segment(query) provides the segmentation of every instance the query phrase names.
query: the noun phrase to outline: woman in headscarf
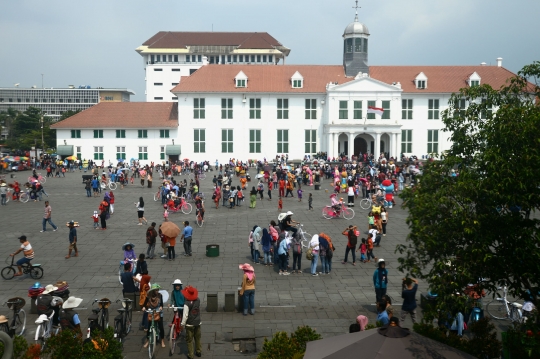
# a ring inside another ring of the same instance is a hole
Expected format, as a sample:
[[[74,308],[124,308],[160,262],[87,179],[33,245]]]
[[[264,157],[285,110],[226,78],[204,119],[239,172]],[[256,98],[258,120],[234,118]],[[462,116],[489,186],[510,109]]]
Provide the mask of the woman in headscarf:
[[[318,276],[318,274],[316,270],[317,268],[318,261],[320,248],[319,243],[319,235],[315,234],[312,238],[309,245],[312,249],[312,254],[313,256],[311,262],[311,272],[312,276]]]
[[[261,242],[262,230],[257,224],[253,228],[252,233],[252,237],[253,255],[254,263],[258,264],[259,263],[260,253],[260,246]]]
[[[257,194],[257,190],[256,190],[255,186],[252,186],[252,190],[250,192],[250,208],[254,208],[256,207],[257,197],[256,199]]]
[[[256,281],[254,272],[254,268],[250,264],[246,263],[242,265],[239,265],[239,269],[241,269],[244,271],[242,283],[242,286],[239,292],[240,295],[243,295],[244,302],[243,315],[246,316],[249,308],[249,314],[254,315],[255,308],[254,304],[255,288],[255,283]]]
[[[157,312],[147,313],[148,321],[146,326],[147,336],[149,332],[148,330],[153,316],[155,321],[159,328],[159,332],[160,336],[157,340],[161,340],[162,348],[165,348],[164,335],[165,333],[163,325],[163,311],[163,298],[159,291],[160,287],[157,283],[152,285],[143,305],[141,309],[143,312],[147,309],[152,309]],[[148,337],[144,345],[144,348],[148,348],[149,343]]]
[[[272,238],[268,231],[268,229],[264,228],[262,232],[263,232],[261,241],[262,247],[264,254],[264,265],[267,266],[272,265],[271,251],[272,245]]]
[[[176,279],[172,284],[173,286],[173,290],[171,293],[170,302],[169,307],[175,307],[180,309],[174,309],[175,313],[178,310],[179,312],[178,314],[181,319],[183,315],[183,310],[185,302],[185,298],[182,292],[182,283],[180,279]],[[174,315],[172,321],[173,323],[174,321]]]
[[[219,206],[220,197],[221,199],[221,191],[219,186],[215,186],[213,195],[214,201],[216,208],[217,210]]]

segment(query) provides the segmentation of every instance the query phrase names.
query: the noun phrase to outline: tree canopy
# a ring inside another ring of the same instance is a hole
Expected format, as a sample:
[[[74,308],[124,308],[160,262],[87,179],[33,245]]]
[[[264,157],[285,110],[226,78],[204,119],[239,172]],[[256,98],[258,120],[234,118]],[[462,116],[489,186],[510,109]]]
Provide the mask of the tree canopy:
[[[42,138],[41,119],[43,115],[43,139],[45,148],[56,148],[56,131],[51,129],[50,126],[53,123],[51,118],[43,114],[42,110],[34,107],[30,107],[22,113],[9,107],[8,111],[0,113],[0,123],[8,130],[7,138],[4,143],[13,149],[18,149],[27,150],[36,144],[39,149],[42,146],[41,141]]]
[[[496,292],[499,286],[507,285],[510,295],[524,299],[528,290],[535,304],[539,306],[540,255],[538,232],[540,220],[534,215],[540,204],[540,107],[538,103],[540,96],[540,61],[523,68],[500,89],[494,89],[487,85],[464,88],[452,96],[442,118],[446,130],[451,133],[452,146],[441,159],[427,163],[419,184],[404,191],[401,196],[409,213],[407,220],[410,230],[406,243],[398,246],[396,250],[401,253],[400,270],[426,280],[432,290],[441,298],[437,309],[447,310],[462,307],[466,299],[461,294],[468,284],[478,284],[478,291]],[[469,104],[464,111],[459,105],[463,99]]]

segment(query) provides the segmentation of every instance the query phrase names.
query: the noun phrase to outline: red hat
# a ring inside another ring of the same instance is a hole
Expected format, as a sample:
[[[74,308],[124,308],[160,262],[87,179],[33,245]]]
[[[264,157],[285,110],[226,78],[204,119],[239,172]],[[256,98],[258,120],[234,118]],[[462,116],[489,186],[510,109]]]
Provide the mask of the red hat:
[[[186,287],[186,288],[181,291],[187,301],[193,301],[197,299],[198,297],[198,291],[195,287],[189,286]]]

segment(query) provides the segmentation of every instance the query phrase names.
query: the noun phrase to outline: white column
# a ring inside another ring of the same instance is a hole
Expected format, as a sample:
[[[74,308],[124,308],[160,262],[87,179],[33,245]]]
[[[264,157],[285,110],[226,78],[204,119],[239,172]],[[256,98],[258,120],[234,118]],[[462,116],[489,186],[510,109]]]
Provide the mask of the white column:
[[[376,162],[379,158],[380,154],[380,142],[381,134],[379,133],[375,133],[374,136],[374,154],[375,160]]]
[[[393,140],[394,150],[393,148],[394,157],[397,159],[399,159],[400,146],[399,145],[398,138],[399,140],[399,135],[398,133],[394,133],[393,136]]]
[[[354,137],[355,137],[353,133],[348,133],[348,157],[352,158],[352,155],[354,155],[353,150],[354,152]]]
[[[331,147],[329,152],[329,156],[332,158],[336,156],[335,154],[336,150],[336,134],[334,133],[331,134],[332,138],[331,143]]]

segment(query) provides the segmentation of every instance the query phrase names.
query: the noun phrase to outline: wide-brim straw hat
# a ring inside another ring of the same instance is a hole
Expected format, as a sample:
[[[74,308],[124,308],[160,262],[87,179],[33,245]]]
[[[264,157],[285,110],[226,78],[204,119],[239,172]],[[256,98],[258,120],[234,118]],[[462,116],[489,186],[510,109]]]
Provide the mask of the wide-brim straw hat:
[[[63,309],[70,309],[78,307],[82,302],[83,300],[82,298],[70,297],[62,304]]]
[[[51,292],[58,290],[58,287],[55,286],[51,284],[50,284],[46,286],[44,292],[43,290],[42,294],[49,294]]]

